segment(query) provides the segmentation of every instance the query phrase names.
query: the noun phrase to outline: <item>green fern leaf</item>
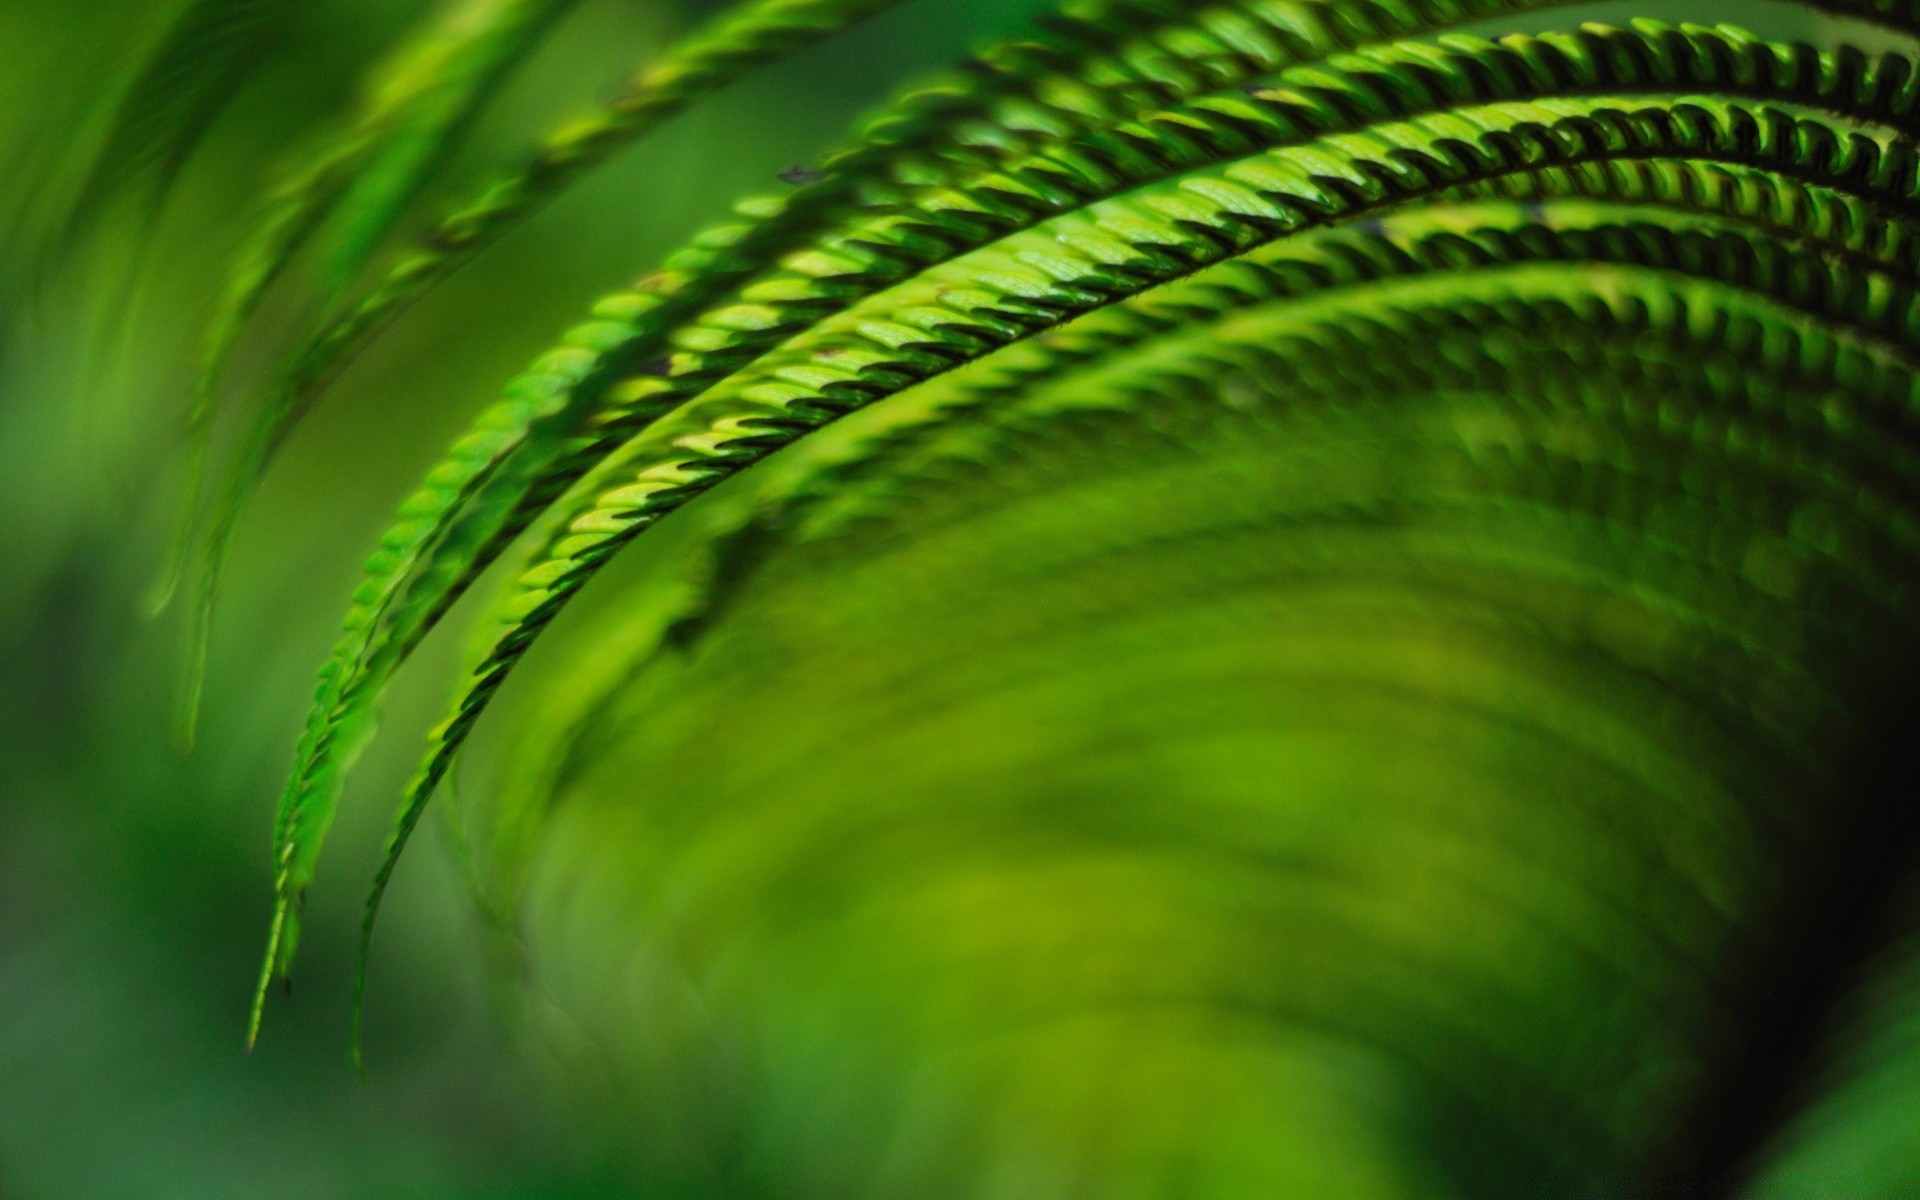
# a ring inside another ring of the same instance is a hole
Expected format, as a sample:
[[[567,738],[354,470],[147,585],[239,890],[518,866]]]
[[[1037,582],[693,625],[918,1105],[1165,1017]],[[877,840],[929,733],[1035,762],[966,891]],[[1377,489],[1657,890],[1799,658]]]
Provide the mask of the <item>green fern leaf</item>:
[[[282,816],[283,837],[311,811],[324,829],[337,795],[334,745],[354,746],[369,728],[386,678],[444,611],[542,507],[630,432],[684,397],[654,377],[618,373],[662,343],[659,331],[805,244],[798,239],[846,206],[848,195],[893,179],[914,181],[922,194],[989,175],[1000,160],[1087,133],[1091,121],[1134,113],[1139,103],[1182,98],[1205,86],[1236,85],[1255,72],[1337,48],[1366,33],[1341,32],[1329,8],[1314,5],[1312,22],[1258,4],[1226,7],[1206,15],[1213,36],[1187,42],[1179,59],[1163,50],[1164,22],[1123,37],[1105,25],[1074,26],[1089,44],[1081,54],[990,54],[982,61],[1003,64],[998,75],[965,77],[952,88],[912,94],[875,123],[867,144],[835,158],[828,178],[790,202],[758,201],[742,208],[760,223],[713,229],[637,291],[605,301],[597,315],[512,387],[508,402],[487,413],[408,504],[373,560],[342,640],[327,668]],[[735,305],[717,318],[724,342],[678,356],[688,364],[675,370],[694,385],[778,340],[786,326],[780,319],[739,322]],[[800,276],[760,287],[800,318],[854,298],[844,279],[824,287]],[[1478,17],[1504,6],[1481,10],[1380,10],[1370,28],[1409,29]],[[1080,80],[1125,78],[1139,86],[1141,99],[1090,103]],[[891,214],[897,184],[875,190],[865,209]],[[958,119],[968,113],[997,115],[992,136]],[[1052,109],[1036,117],[1035,96],[1052,96]],[[1022,65],[1038,61],[1039,74],[1023,79]],[[378,624],[391,607],[396,614],[385,630]]]
[[[1641,33],[1598,30],[1572,38],[1455,41],[1450,51],[1400,46],[1358,56],[1343,75],[1329,67],[1287,74],[1256,98],[1219,97],[1130,132],[1173,177],[1109,201],[1062,194],[1080,180],[1061,170],[1003,175],[992,192],[946,196],[915,223],[896,215],[886,227],[860,229],[859,246],[894,245],[952,224],[1002,235],[986,248],[930,268],[794,336],[785,346],[649,427],[597,471],[576,507],[561,509],[560,532],[495,612],[498,628],[408,793],[370,904],[369,919],[420,812],[478,717],[528,645],[607,558],[643,529],[748,464],[838,417],[1094,308],[1291,233],[1449,186],[1553,160],[1576,162],[1666,154],[1790,164],[1806,139],[1846,148],[1836,173],[1888,178],[1892,190],[1911,187],[1912,169],[1886,128],[1838,126],[1800,101],[1898,123],[1908,102],[1882,100],[1881,80],[1907,75],[1901,58],[1867,65],[1862,82],[1835,72],[1810,50],[1647,26]],[[1778,101],[1763,113],[1688,92],[1703,86]],[[870,252],[826,261],[821,270],[834,276],[889,267]],[[1256,150],[1262,136],[1281,147],[1208,168],[1207,161]],[[1289,150],[1290,139],[1380,121],[1364,133],[1327,133]],[[1427,88],[1410,95],[1397,85],[1423,67]],[[1527,141],[1526,130],[1551,128],[1560,136]],[[1621,109],[1638,88],[1653,101]],[[1568,78],[1595,95],[1565,95]],[[1426,106],[1447,111],[1434,117],[1407,116]]]
[[[351,310],[327,321],[293,356],[292,365],[252,431],[209,522],[193,661],[204,659],[206,615],[244,499],[281,442],[352,350],[393,319],[443,276],[611,154],[756,65],[786,57],[885,8],[896,0],[748,0],[672,49],[597,113],[556,131],[524,167],[450,215]],[[354,186],[365,212],[349,225],[334,267],[343,278],[361,263],[415,190],[470,107],[439,112],[440,123],[401,141],[388,153],[395,162],[360,173]],[[263,290],[311,228],[278,240],[258,271],[241,271],[214,337],[212,387]],[[565,6],[549,0],[541,25]],[[503,55],[489,65],[503,69],[509,62]],[[205,416],[195,423],[204,438]]]
[[[788,191],[747,201],[543,354],[434,466],[379,541],[321,676],[275,821],[273,926],[247,1036],[297,949],[302,907],[350,771],[398,671],[466,591],[510,557],[462,678],[397,811],[364,914],[351,1001],[357,1062],[371,941],[387,886],[438,787],[535,645],[625,548],[646,549],[576,662],[530,702],[495,795],[463,795],[457,835],[523,1032],[593,1047],[592,1076],[646,1081],[646,1126],[621,1146],[656,1191],[987,1194],[1031,1177],[1048,1194],[1616,1195],[1668,1171],[1775,1196],[1825,1177],[1891,1196],[1913,1169],[1902,1024],[1911,947],[1879,966],[1857,1044],[1823,1043],[1817,1090],[1803,1060],[1851,950],[1795,961],[1816,937],[1875,913],[1899,857],[1872,791],[1887,691],[1920,641],[1920,74],[1909,57],[1652,22],[1480,39],[1460,28],[1546,13],[1546,0],[1084,0],[1024,39],[897,99]],[[363,296],[326,314],[285,368],[208,530],[214,571],[249,484],[337,367],[426,289],[585,171],[695,97],[885,6],[877,0],[745,2],[433,233]],[[361,268],[456,123],[450,110],[341,177],[342,277]],[[1814,0],[1806,10],[1920,36],[1913,0]],[[1821,995],[1781,1005],[1802,971]]]

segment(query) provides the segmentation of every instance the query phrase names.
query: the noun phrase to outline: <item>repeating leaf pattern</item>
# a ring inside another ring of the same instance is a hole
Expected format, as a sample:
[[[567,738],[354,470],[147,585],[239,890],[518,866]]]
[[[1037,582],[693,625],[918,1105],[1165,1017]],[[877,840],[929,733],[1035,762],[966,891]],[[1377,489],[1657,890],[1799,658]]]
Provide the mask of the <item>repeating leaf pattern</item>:
[[[1762,39],[1738,29],[1647,22],[1481,37],[1457,31],[1553,10],[1539,0],[1119,0],[1070,4],[1035,38],[988,50],[950,77],[909,89],[788,190],[750,199],[562,337],[436,463],[378,543],[322,675],[276,820],[274,920],[248,1034],[296,951],[301,907],[351,769],[397,671],[455,604],[504,558],[514,562],[480,620],[470,663],[403,799],[367,905],[354,988],[354,1052],[375,916],[412,833],[476,727],[536,641],[624,548],[660,545],[653,572],[591,641],[595,656],[533,705],[528,740],[474,849],[486,907],[513,962],[535,854],[613,741],[689,793],[689,762],[712,770],[718,827],[751,809],[759,842],[724,828],[682,880],[685,904],[776,922],[756,889],[844,831],[832,798],[858,793],[878,810],[952,782],[876,747],[872,795],[808,772],[872,730],[895,669],[941,680],[944,721],[1021,664],[1151,708],[1115,664],[1206,676],[1256,629],[1276,628],[1275,670],[1430,700],[1454,722],[1489,714],[1629,793],[1564,879],[1539,877],[1517,852],[1483,883],[1535,880],[1500,911],[1564,904],[1537,923],[1592,939],[1566,977],[1615,988],[1646,1039],[1587,1059],[1525,1037],[1530,1015],[1573,1004],[1579,986],[1523,997],[1463,958],[1421,970],[1392,956],[1434,953],[1384,884],[1343,908],[1383,995],[1378,1011],[1261,981],[1257,1000],[1371,1046],[1419,1028],[1397,1068],[1474,1109],[1465,1124],[1510,1134],[1479,1193],[1562,1176],[1602,1195],[1648,1162],[1749,1163],[1752,1129],[1700,1115],[1753,1056],[1698,1031],[1758,1020],[1720,971],[1770,903],[1757,863],[1818,859],[1830,831],[1796,796],[1846,791],[1835,749],[1863,722],[1875,656],[1920,641],[1920,426],[1920,75],[1908,55]],[[790,55],[889,6],[881,0],[747,0],[666,54],[593,118],[555,134],[518,171],[451,215],[361,297],[332,311],[296,350],[210,526],[210,587],[246,488],[340,363],[427,289],[615,150],[754,66]],[[459,101],[305,191],[357,206],[341,262],[359,268],[458,121]],[[1502,666],[1480,683],[1422,659],[1426,622],[1453,648],[1524,641],[1598,690]],[[238,274],[209,359],[215,380],[261,294],[315,225],[300,215]],[[815,682],[754,638],[841,647],[843,710],[807,707]],[[1209,588],[1220,642],[1128,634]],[[1896,0],[1831,0],[1810,9],[1913,38],[1920,11]],[[486,61],[499,71],[564,4],[522,6]],[[1333,561],[1378,638],[1343,629],[1323,578]],[[1150,554],[1177,565],[1110,595],[1099,571]],[[1011,705],[1079,728],[1043,682]],[[870,998],[884,1009],[946,969],[926,964]],[[709,978],[766,1007],[720,955]],[[804,993],[815,968],[760,949]],[[1671,727],[1619,718],[1654,695]],[[853,952],[815,929],[823,962]],[[1836,1085],[1880,1075],[1888,1049]],[[925,630],[967,628],[951,653]],[[632,835],[664,861],[685,850]],[[870,630],[872,665],[849,645]]]

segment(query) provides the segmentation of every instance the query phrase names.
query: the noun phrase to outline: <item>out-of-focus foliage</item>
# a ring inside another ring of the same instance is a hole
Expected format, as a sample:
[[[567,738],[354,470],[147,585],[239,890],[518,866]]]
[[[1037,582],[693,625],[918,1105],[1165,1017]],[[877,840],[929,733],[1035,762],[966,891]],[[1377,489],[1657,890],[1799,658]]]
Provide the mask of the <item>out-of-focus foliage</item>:
[[[18,580],[22,703],[14,888],[35,898],[81,889],[7,943],[25,995],[54,1011],[86,981],[34,948],[90,954],[134,982],[171,899],[264,880],[222,832],[245,831],[292,684],[343,558],[434,440],[479,411],[381,534],[313,700],[273,832],[271,937],[252,1020],[296,956],[330,1002],[346,974],[340,890],[315,873],[337,816],[345,859],[374,857],[346,772],[392,791],[400,764],[376,717],[423,724],[450,650],[432,634],[472,587],[489,592],[447,716],[404,794],[360,931],[353,1046],[373,917],[434,793],[455,790],[438,877],[403,885],[373,998],[375,1083],[357,1095],[317,1067],[307,988],[244,1069],[151,1036],[186,1018],[80,1017],[214,1095],[283,1097],[286,1128],[235,1115],[293,1192],[719,1196],[1904,1196],[1920,1185],[1915,835],[1902,758],[1920,630],[1920,151],[1919,9],[1891,0],[1660,12],[1745,26],[1664,25],[1531,0],[1077,0],[830,140],[854,109],[1042,8],[865,0],[749,0],[712,9],[462,0],[380,14],[206,4],[37,22],[126,70],[115,97],[72,96],[73,136],[25,124],[7,362],[19,414],[86,414],[88,479],[44,468],[51,520]],[[168,524],[154,471],[167,417],[185,406],[219,473],[185,614],[190,698],[215,589],[231,592],[213,649],[208,738],[184,763],[158,746],[165,668],[129,615]],[[58,1135],[0,1158],[45,1194],[261,1186],[260,1167],[162,1169],[130,1138],[123,1173],[62,1174]],[[103,1120],[43,1117],[53,1131],[154,1129],[51,1021],[20,1060],[120,1105]],[[179,953],[222,964],[182,994],[237,1000],[230,921]],[[659,263],[535,358],[568,305]],[[385,1148],[340,1184],[322,1147],[355,1134]],[[650,64],[592,115],[544,128],[638,60]],[[52,37],[6,84],[22,95],[61,69]],[[484,989],[514,1068],[497,1064],[469,1014]],[[103,872],[116,851],[166,868]],[[59,924],[114,911],[131,930]]]
[[[155,623],[142,610],[172,535],[184,458],[178,423],[193,397],[205,331],[270,189],[340,136],[393,50],[431,36],[443,10],[422,0],[347,0],[281,5],[249,45],[236,91],[167,181],[158,155],[107,188],[82,189],[110,136],[116,111],[190,6],[171,0],[0,2],[0,149],[0,453],[10,517],[3,527],[0,821],[0,1197],[500,1197],[632,1195],[530,1091],[485,1018],[470,914],[458,874],[433,847],[395,896],[390,946],[410,960],[384,973],[375,1073],[362,1084],[346,1060],[343,1021],[359,898],[348,885],[317,898],[303,974],[265,1044],[245,1057],[241,1037],[271,895],[271,815],[311,683],[364,549],[411,480],[475,405],[597,295],[627,283],[745,190],[778,187],[778,172],[814,157],[907,72],[940,70],[985,30],[1011,27],[1020,6],[927,3],[739,85],[607,165],[474,262],[342,373],[308,426],[290,440],[243,521],[212,647],[205,717],[196,751],[183,755],[169,739],[180,666],[177,611]],[[561,22],[480,110],[367,264],[384,270],[401,242],[520,162],[546,131],[599,106],[633,71],[713,15],[711,4],[591,0]],[[267,299],[228,380],[230,402],[264,394],[268,354],[312,327],[311,299],[330,283],[335,230],[328,226]],[[363,760],[369,802],[401,785],[412,750],[398,737]],[[342,855],[375,856],[385,815],[372,802],[340,823]],[[401,721],[423,722],[441,687],[435,680],[394,704]],[[222,456],[237,445],[238,424],[215,443]]]

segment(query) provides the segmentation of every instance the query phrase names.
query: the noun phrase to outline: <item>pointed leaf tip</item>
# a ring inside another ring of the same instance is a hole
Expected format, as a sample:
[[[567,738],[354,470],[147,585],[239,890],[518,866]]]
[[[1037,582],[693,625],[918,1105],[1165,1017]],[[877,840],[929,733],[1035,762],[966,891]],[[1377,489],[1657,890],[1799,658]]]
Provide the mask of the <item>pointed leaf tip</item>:
[[[268,993],[280,956],[282,940],[289,912],[288,898],[283,893],[276,896],[274,912],[270,925],[268,942],[249,1011],[245,1039],[245,1051],[250,1054],[257,1043]]]

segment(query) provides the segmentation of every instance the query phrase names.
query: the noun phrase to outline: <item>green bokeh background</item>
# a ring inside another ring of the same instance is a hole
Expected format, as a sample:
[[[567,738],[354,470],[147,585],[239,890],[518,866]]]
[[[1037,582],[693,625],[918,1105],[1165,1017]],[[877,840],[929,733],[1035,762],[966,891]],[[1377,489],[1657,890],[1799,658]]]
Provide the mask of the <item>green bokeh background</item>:
[[[77,168],[98,142],[108,108],[178,5],[157,0],[3,0],[0,16],[0,464],[9,514],[0,538],[0,1015],[0,1197],[519,1197],[604,1194],[592,1156],[546,1120],[485,1014],[473,922],[448,855],[429,843],[397,881],[378,956],[366,1084],[348,1066],[345,996],[358,903],[393,797],[447,681],[448,636],[430,645],[353,784],[336,838],[341,866],[317,889],[295,998],[277,1003],[258,1051],[242,1056],[243,1018],[270,907],[270,816],[311,686],[364,552],[405,489],[466,419],[600,294],[626,284],[741,194],[769,189],[780,170],[812,160],[902,82],[945,65],[1038,6],[1030,0],[934,0],[912,6],[732,88],[598,173],[432,296],[346,373],[250,508],[216,630],[204,724],[194,753],[182,754],[168,732],[179,658],[177,616],[147,621],[140,598],[158,569],[179,478],[175,420],[190,391],[198,332],[270,173],[351,103],[358,77],[427,6],[417,0],[332,0],[307,6],[273,45],[155,214],[131,193],[70,244],[56,241]],[[581,7],[507,88],[420,202],[409,227],[511,163],[550,125],[604,97],[630,69],[717,4],[670,0],[597,0]],[[297,279],[262,325],[268,348],[302,315]]]

